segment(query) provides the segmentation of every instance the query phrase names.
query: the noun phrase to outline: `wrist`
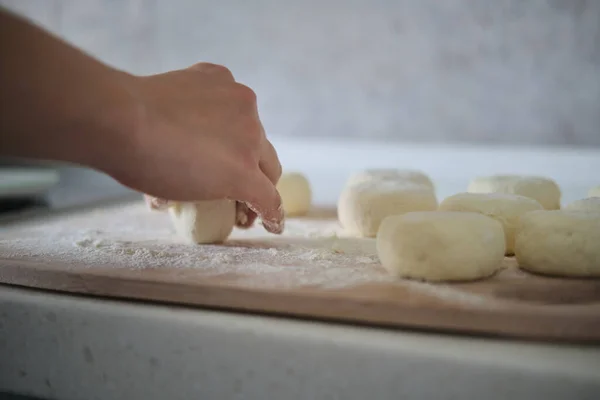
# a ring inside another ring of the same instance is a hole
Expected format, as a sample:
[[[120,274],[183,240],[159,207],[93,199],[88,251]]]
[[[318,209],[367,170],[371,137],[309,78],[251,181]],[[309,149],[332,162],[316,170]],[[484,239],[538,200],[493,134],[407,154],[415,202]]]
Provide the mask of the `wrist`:
[[[91,124],[95,132],[88,136],[91,138],[86,156],[82,163],[118,178],[124,173],[135,157],[136,147],[136,137],[140,129],[140,124],[142,120],[142,108],[135,91],[137,77],[121,71],[111,70],[113,86],[112,94],[100,108],[94,114]]]

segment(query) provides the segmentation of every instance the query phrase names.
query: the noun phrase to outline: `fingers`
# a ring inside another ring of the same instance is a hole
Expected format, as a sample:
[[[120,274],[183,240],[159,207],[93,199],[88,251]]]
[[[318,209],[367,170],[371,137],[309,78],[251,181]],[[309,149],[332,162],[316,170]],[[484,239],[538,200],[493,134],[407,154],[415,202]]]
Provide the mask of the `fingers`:
[[[263,189],[257,187],[251,188],[255,194],[257,190],[264,190],[263,195],[274,197],[277,203],[275,207],[268,207],[261,209],[260,203],[256,201],[251,201],[247,204],[243,203],[239,203],[238,214],[244,213],[248,219],[243,223],[237,225],[244,228],[251,227],[258,213],[265,228],[272,233],[281,233],[284,227],[283,214],[281,211],[281,199],[275,187],[282,173],[282,168],[277,155],[276,151],[272,145],[266,138],[262,124],[258,120],[260,132],[262,137],[259,164],[259,168],[262,173],[257,172],[258,180],[262,181]],[[242,208],[245,204],[247,211]]]
[[[265,138],[263,141],[260,159],[259,162],[259,166],[262,171],[269,179],[272,183],[276,185],[280,178],[282,173],[282,168],[276,151],[270,142]]]
[[[262,154],[259,163],[259,168],[266,178],[270,181],[272,185],[276,185],[281,175],[282,170],[275,150],[269,141],[265,139],[264,142]],[[238,202],[236,210],[237,211],[236,226],[246,229],[252,226],[257,216],[255,211],[248,207],[248,205],[243,202]]]
[[[243,183],[239,187],[239,191],[236,197],[240,202],[244,202],[249,208],[261,218],[262,223],[266,230],[272,233],[279,234],[283,232],[284,226],[284,215],[280,196],[271,180],[261,171],[257,170],[245,179]]]

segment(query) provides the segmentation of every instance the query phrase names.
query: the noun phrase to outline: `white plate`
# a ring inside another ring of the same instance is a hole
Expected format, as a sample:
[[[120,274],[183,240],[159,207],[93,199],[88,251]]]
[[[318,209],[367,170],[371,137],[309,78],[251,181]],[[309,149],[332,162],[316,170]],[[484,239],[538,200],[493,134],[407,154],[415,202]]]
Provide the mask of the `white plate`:
[[[22,168],[4,167],[0,169],[0,199],[23,197],[30,197],[39,195],[44,193],[59,182],[59,172],[53,169],[29,168]]]

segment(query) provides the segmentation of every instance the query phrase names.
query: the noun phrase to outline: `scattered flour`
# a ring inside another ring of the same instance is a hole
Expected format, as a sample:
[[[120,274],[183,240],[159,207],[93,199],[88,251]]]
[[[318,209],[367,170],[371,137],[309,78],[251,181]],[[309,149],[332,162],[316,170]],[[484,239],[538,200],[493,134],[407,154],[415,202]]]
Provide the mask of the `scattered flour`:
[[[181,242],[172,230],[168,216],[164,213],[150,212],[141,202],[64,215],[52,216],[3,226],[0,230],[0,253],[3,258],[34,260],[60,264],[68,268],[87,268],[104,267],[140,270],[159,268],[172,269],[174,274],[183,273],[192,277],[223,276],[230,282],[257,288],[317,287],[333,289],[380,282],[403,286],[419,293],[468,305],[485,305],[491,301],[482,296],[441,284],[396,280],[387,274],[377,259],[374,239],[348,237],[333,219],[288,219],[284,236],[269,235],[259,224],[248,230],[236,229],[228,241],[221,245],[193,245]]]

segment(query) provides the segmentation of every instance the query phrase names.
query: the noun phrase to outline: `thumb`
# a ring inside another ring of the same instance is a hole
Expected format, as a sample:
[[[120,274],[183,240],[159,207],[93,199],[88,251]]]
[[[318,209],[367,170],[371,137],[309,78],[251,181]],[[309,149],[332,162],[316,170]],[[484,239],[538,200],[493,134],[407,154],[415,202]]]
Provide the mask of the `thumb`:
[[[263,172],[258,170],[245,179],[236,200],[243,202],[260,217],[266,230],[272,233],[279,234],[283,232],[284,226],[284,214],[280,196],[275,186]]]

